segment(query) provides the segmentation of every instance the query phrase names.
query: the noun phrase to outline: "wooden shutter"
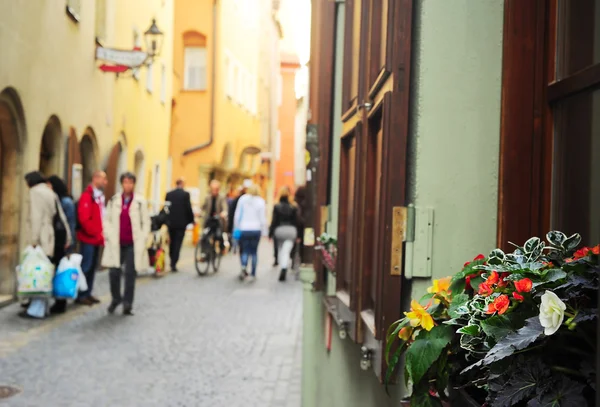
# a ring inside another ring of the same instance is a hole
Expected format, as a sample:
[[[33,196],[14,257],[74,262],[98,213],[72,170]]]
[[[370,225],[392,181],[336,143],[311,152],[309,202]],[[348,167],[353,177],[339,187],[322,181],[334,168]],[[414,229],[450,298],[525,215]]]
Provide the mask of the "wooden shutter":
[[[117,174],[120,155],[121,153],[121,147],[118,142],[112,149],[110,153],[108,158],[106,170],[107,178],[107,185],[105,191],[105,195],[108,200],[116,193],[119,174]]]
[[[406,205],[406,158],[409,112],[409,99],[412,29],[412,0],[348,0],[346,7],[346,20],[343,92],[342,139],[338,272],[336,286],[340,317],[348,324],[350,337],[373,351],[375,373],[382,378],[386,368],[382,356],[387,326],[401,316],[402,255],[404,250],[401,236],[392,236],[394,221]],[[392,241],[401,243],[392,248]]]

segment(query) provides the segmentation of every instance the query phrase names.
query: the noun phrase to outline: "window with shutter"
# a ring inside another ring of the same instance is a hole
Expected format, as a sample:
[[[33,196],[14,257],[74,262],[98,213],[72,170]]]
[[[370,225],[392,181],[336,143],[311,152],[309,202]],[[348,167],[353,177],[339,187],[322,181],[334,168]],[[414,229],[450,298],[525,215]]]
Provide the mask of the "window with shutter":
[[[207,66],[206,47],[185,47],[184,58],[184,90],[206,91],[207,87]]]
[[[166,100],[166,91],[167,81],[166,72],[166,68],[164,64],[162,64],[161,71],[161,80],[160,99],[161,103],[165,104]]]

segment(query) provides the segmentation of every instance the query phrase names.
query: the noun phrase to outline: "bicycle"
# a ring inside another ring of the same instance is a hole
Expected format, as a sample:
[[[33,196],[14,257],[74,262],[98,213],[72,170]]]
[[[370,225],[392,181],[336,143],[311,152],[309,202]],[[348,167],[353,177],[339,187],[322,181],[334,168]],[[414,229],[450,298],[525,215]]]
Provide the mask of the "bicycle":
[[[198,242],[195,249],[195,267],[199,276],[203,276],[207,274],[212,266],[214,273],[218,272],[220,265],[222,255],[222,251],[216,233],[220,228],[220,219],[218,216],[214,216],[208,221]]]

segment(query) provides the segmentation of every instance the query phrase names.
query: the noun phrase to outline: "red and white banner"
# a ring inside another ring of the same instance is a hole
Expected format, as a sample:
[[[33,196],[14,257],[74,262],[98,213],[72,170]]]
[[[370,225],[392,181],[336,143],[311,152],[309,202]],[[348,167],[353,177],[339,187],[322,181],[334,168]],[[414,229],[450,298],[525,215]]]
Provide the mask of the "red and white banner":
[[[97,47],[96,52],[96,59],[106,61],[119,66],[123,66],[129,68],[136,68],[141,66],[148,58],[148,54],[139,50],[123,50],[100,47]]]

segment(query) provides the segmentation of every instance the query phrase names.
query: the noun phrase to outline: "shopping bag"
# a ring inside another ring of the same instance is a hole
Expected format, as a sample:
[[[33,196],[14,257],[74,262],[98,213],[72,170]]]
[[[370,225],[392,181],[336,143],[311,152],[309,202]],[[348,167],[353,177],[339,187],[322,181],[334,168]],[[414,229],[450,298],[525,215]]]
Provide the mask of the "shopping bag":
[[[73,299],[77,298],[79,284],[78,283],[80,273],[79,270],[80,261],[79,264],[74,262],[68,257],[64,257],[59,263],[57,271],[53,280],[53,294],[55,298]]]
[[[157,274],[159,274],[165,271],[165,253],[164,249],[161,248],[156,251],[155,260],[155,265],[154,267]]]
[[[82,254],[75,254],[69,255],[69,260],[72,266],[78,270],[77,290],[80,292],[84,292],[88,290],[88,286],[86,277],[82,270],[81,265],[83,258]]]
[[[53,289],[52,282],[54,274],[54,266],[50,261],[39,245],[35,248],[28,246],[23,253],[21,263],[17,268],[17,292],[19,296],[47,296],[52,294]]]
[[[27,314],[32,317],[41,319],[45,317],[47,312],[47,299],[37,298],[33,298],[27,310]]]

